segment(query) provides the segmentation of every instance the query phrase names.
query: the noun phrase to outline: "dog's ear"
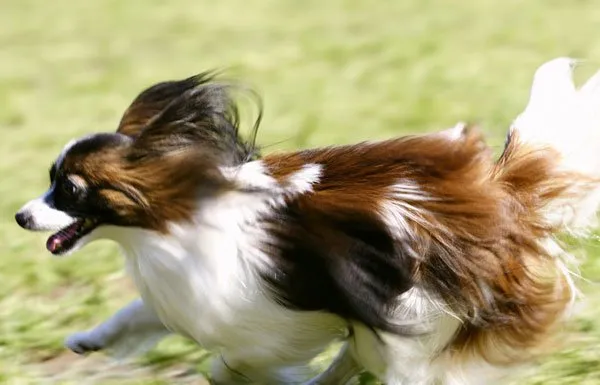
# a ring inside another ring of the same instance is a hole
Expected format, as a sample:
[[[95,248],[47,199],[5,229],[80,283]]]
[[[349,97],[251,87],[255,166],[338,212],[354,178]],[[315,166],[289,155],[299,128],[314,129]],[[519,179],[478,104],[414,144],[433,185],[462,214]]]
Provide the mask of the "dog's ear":
[[[118,127],[117,132],[134,138],[140,135],[151,120],[155,117],[175,100],[187,92],[203,84],[210,82],[215,74],[211,72],[207,72],[181,80],[161,82],[154,85],[146,89],[138,95],[124,113]]]
[[[173,100],[157,114],[150,119],[134,141],[130,157],[138,158],[160,157],[191,149],[211,157],[220,165],[232,165],[240,163],[249,157],[253,152],[253,144],[248,144],[239,137],[238,132],[239,122],[237,108],[230,94],[233,86],[227,84],[211,83],[198,85],[184,92]]]

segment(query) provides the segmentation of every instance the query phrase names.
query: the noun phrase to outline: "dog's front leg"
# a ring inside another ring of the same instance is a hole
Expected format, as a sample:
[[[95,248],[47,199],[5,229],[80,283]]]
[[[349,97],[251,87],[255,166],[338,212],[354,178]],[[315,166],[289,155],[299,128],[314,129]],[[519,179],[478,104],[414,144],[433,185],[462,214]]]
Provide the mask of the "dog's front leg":
[[[133,355],[140,354],[152,348],[161,339],[166,336],[169,332],[152,309],[148,308],[141,299],[137,299],[121,309],[106,321],[93,329],[73,334],[68,337],[65,342],[66,347],[79,355],[101,350],[118,359]]]

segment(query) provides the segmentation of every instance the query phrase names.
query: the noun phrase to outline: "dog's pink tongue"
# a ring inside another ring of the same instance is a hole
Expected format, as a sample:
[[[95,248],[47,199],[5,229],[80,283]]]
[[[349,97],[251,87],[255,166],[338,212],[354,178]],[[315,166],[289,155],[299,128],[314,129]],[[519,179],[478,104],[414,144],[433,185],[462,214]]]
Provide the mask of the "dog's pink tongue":
[[[46,246],[49,251],[54,254],[59,253],[62,249],[70,247],[73,242],[77,237],[77,231],[79,226],[79,222],[77,221],[73,223],[73,224],[49,237],[47,241]]]
[[[58,251],[61,247],[62,243],[63,242],[65,238],[63,234],[59,233],[57,233],[48,238],[46,245],[48,252],[49,250],[52,254]]]

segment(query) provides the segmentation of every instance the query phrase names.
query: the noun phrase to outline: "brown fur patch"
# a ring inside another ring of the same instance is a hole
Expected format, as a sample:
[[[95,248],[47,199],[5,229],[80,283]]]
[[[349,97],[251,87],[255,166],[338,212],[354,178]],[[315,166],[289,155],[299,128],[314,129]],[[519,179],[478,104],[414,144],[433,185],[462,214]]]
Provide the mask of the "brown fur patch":
[[[461,354],[476,353],[490,362],[505,364],[521,360],[548,335],[563,313],[572,294],[556,264],[555,256],[549,255],[540,243],[545,239],[552,238],[560,229],[550,226],[543,218],[543,210],[548,204],[566,194],[569,187],[581,180],[581,176],[559,172],[558,154],[548,149],[534,150],[520,144],[515,134],[497,164],[476,129],[467,129],[460,139],[452,141],[449,137],[438,134],[411,137],[374,143],[335,147],[265,157],[264,161],[271,174],[281,183],[308,162],[323,165],[323,174],[313,193],[293,199],[290,203],[297,215],[315,219],[308,227],[321,228],[320,233],[325,234],[323,217],[337,218],[346,223],[377,223],[383,203],[408,205],[420,219],[406,218],[409,237],[402,238],[402,248],[408,248],[417,259],[411,268],[415,283],[440,295],[466,324],[448,348]],[[417,186],[426,199],[411,199],[401,194],[394,198],[390,187],[407,181]]]
[[[265,156],[263,160],[270,174],[282,184],[286,184],[286,179],[307,164],[319,164],[324,166],[320,183],[314,187],[315,193],[300,199],[315,207],[334,212],[350,208],[373,213],[377,213],[383,200],[390,198],[390,187],[404,180],[420,182],[428,182],[425,178],[434,178],[437,183],[447,183],[454,178],[461,178],[471,183],[474,176],[464,175],[469,165],[481,162],[481,167],[491,166],[491,156],[483,145],[481,137],[475,130],[471,130],[454,145],[444,136],[437,134],[409,137],[378,142],[316,149],[284,154],[273,154]],[[424,190],[436,188],[435,184],[424,183]]]
[[[128,159],[130,148],[121,148],[109,147],[93,152],[80,154],[73,152],[65,156],[61,171],[82,176],[92,191],[106,209],[111,211],[118,219],[126,222],[121,225],[137,226],[166,232],[166,224],[170,222],[185,222],[191,220],[199,198],[204,190],[218,190],[221,183],[225,186],[225,182],[220,176],[212,159],[204,154],[193,149],[183,149],[176,153],[142,159]]]

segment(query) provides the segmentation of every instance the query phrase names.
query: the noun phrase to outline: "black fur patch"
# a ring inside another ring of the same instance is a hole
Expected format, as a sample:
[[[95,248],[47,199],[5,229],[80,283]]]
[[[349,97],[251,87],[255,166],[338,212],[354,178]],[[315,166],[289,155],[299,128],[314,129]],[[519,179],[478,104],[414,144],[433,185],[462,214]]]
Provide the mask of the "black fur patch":
[[[371,328],[401,334],[416,334],[413,329],[389,323],[390,313],[399,295],[411,288],[411,259],[405,255],[388,233],[386,226],[378,219],[358,213],[348,213],[343,217],[328,216],[324,214],[314,215],[291,202],[288,206],[280,211],[275,221],[268,224],[277,241],[269,247],[268,253],[275,256],[277,268],[274,273],[262,276],[272,289],[277,301],[283,305],[298,310],[331,312],[351,321],[358,321]]]

